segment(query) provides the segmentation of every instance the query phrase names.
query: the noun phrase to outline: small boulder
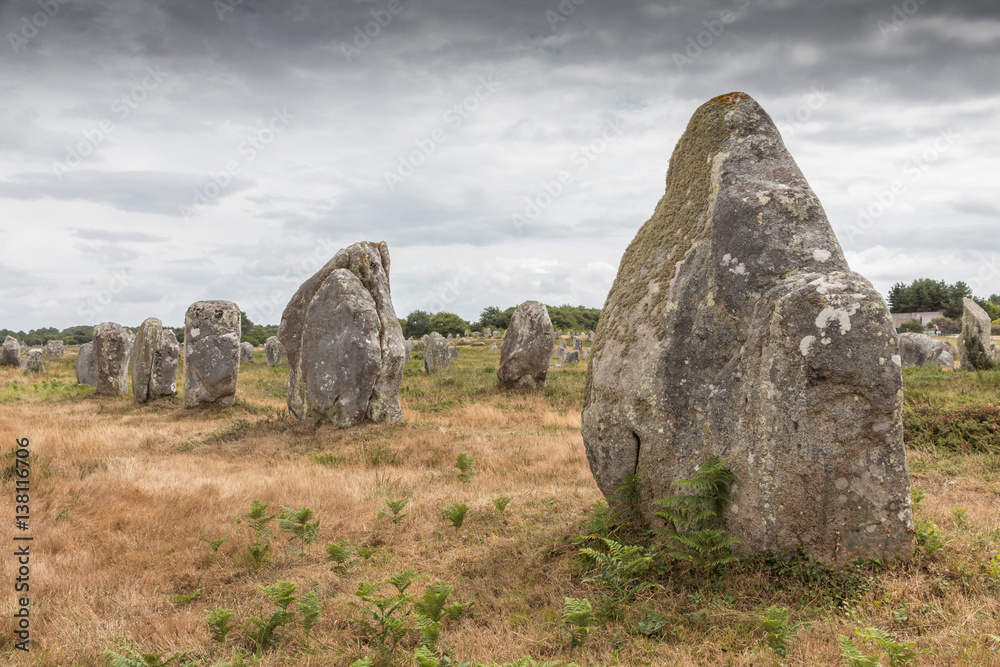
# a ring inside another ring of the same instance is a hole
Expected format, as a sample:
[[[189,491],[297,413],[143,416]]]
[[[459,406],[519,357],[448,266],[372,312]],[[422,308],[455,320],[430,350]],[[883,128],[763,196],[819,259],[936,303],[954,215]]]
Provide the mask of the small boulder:
[[[0,365],[21,366],[21,347],[18,340],[10,336],[6,336],[0,352]]]
[[[489,347],[489,352],[494,353],[499,352],[499,349],[495,342]]]
[[[24,357],[20,367],[22,374],[33,373],[45,373],[43,357],[43,352],[41,348],[30,349]]]
[[[941,340],[925,334],[913,333],[903,333],[898,336],[899,351],[903,367],[920,367],[930,365],[938,365],[951,370],[954,366],[953,356],[947,343]]]
[[[82,345],[77,357],[75,369],[77,384],[97,387],[97,370],[93,350],[93,343],[89,342]]]
[[[95,326],[93,334],[93,349],[96,371],[96,383],[97,393],[103,395],[119,395],[128,393],[128,375],[130,356],[134,340],[134,334],[122,325],[111,322],[104,322]]]
[[[185,317],[183,385],[185,408],[192,408],[202,404],[215,403],[230,405],[234,404],[239,370],[239,346],[241,335],[241,319],[239,307],[234,302],[223,300],[196,301],[188,308]]]
[[[563,362],[564,365],[571,364],[579,364],[580,360],[580,351],[575,349],[571,350],[567,350],[564,357]]]
[[[241,342],[240,347],[240,361],[243,362],[253,363],[254,359],[254,345],[248,342]]]
[[[64,353],[64,345],[62,340],[50,340],[46,343],[44,352],[45,356],[62,356]]]
[[[266,339],[264,352],[265,362],[267,366],[272,366],[279,364],[286,356],[286,351],[279,339],[275,336],[271,336]]]
[[[424,361],[425,371],[429,373],[435,373],[449,368],[458,357],[458,350],[454,343],[449,341],[436,332],[433,332],[429,337],[424,352]]]
[[[544,387],[553,352],[554,332],[545,304],[535,301],[526,301],[518,306],[512,315],[500,351],[501,356],[497,374],[498,386],[503,389],[527,389]]]

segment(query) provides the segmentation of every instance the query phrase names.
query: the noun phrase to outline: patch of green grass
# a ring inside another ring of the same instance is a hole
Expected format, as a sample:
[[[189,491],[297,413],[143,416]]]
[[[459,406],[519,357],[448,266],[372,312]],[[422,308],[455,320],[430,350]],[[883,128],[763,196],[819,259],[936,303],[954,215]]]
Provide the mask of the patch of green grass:
[[[943,371],[934,367],[903,369],[904,383],[904,437],[908,446],[922,448],[939,448],[964,453],[1000,453],[1000,371]]]

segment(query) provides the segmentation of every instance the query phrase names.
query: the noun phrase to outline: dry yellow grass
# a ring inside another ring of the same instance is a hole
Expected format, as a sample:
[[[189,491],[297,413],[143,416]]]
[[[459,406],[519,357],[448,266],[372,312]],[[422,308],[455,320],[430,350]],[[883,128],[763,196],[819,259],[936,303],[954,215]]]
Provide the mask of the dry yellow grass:
[[[426,379],[413,361],[403,382],[404,424],[339,429],[302,425],[282,413],[283,369],[244,365],[236,407],[185,411],[176,399],[138,407],[129,398],[94,397],[71,386],[73,354],[47,363],[46,383],[0,368],[0,423],[6,455],[19,437],[29,437],[34,455],[31,508],[31,653],[13,650],[13,598],[9,594],[0,608],[0,661],[12,665],[104,665],[103,651],[127,644],[148,651],[190,650],[205,665],[222,664],[237,654],[239,630],[223,650],[212,642],[202,609],[227,606],[242,620],[271,613],[270,603],[259,587],[283,579],[317,591],[325,606],[309,652],[297,635],[245,665],[343,665],[376,651],[362,642],[350,621],[359,615],[351,605],[359,580],[376,581],[412,567],[421,575],[412,592],[439,578],[454,587],[451,600],[474,600],[477,615],[446,624],[443,637],[458,657],[491,664],[524,656],[594,665],[749,665],[772,664],[756,621],[770,603],[791,606],[794,619],[813,622],[798,635],[785,665],[830,665],[838,663],[837,635],[872,625],[888,629],[925,651],[913,664],[1000,665],[990,633],[1000,636],[1000,577],[992,582],[982,568],[1000,546],[1000,478],[983,467],[948,476],[932,470],[914,481],[927,494],[919,512],[937,523],[949,541],[942,556],[881,570],[838,608],[821,589],[808,594],[809,585],[781,587],[782,577],[758,565],[741,565],[722,583],[695,581],[681,572],[632,604],[626,620],[600,623],[581,653],[569,651],[558,622],[564,596],[599,598],[601,589],[581,581],[584,571],[571,538],[580,535],[599,493],[590,474],[578,426],[584,367],[553,370],[549,390],[534,394],[499,393],[492,388],[495,354],[467,348],[452,373]],[[319,538],[303,560],[282,547],[285,538],[275,530],[272,562],[254,570],[246,553],[251,531],[235,523],[257,497],[272,507],[312,507],[321,521]],[[381,549],[342,581],[323,560],[325,544],[343,539]],[[656,640],[628,632],[638,618],[655,610],[670,619],[667,632]],[[399,526],[376,515],[386,498],[413,498]],[[460,451],[476,457],[478,474],[467,485],[458,480],[454,463]],[[441,515],[441,507],[459,501],[470,506],[464,525],[456,532]],[[13,482],[5,475],[0,510],[10,526],[14,513]],[[0,582],[12,587],[16,565],[10,555],[0,558]],[[214,565],[202,537],[228,537]],[[201,588],[201,595],[187,606],[172,597]],[[497,512],[490,498],[512,496],[504,515]],[[410,664],[414,639],[408,639],[398,664]],[[954,506],[967,509],[964,526],[955,525]]]

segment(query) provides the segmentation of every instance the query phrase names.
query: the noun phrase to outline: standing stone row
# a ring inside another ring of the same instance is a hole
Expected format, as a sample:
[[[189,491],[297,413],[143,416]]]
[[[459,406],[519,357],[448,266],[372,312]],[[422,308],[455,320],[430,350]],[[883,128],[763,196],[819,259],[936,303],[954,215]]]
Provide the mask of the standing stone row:
[[[139,326],[131,362],[131,376],[134,398],[137,403],[143,403],[161,396],[176,394],[178,363],[180,352],[180,346],[173,331],[162,328],[162,322],[156,318],[148,318]]]

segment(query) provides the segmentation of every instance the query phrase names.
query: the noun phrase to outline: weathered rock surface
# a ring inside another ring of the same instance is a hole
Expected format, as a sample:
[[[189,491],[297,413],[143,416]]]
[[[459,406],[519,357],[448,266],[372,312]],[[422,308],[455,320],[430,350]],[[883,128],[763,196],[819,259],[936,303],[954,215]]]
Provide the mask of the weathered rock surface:
[[[583,348],[583,341],[580,336],[574,335],[572,339],[573,341],[573,349],[582,352]]]
[[[279,364],[286,356],[286,351],[279,339],[275,336],[271,336],[266,339],[264,353],[266,365],[271,366]]]
[[[183,385],[185,408],[192,408],[201,404],[218,403],[229,405],[234,403],[239,370],[239,347],[241,335],[241,320],[239,307],[234,302],[223,300],[196,301],[188,308],[185,317]]]
[[[920,367],[930,365],[937,365],[950,369],[954,369],[954,360],[949,345],[941,340],[925,334],[911,333],[900,333],[898,337],[899,351],[903,367]]]
[[[45,356],[62,356],[64,353],[64,343],[60,340],[50,340],[46,342],[44,350]]]
[[[564,355],[563,362],[564,365],[571,364],[579,364],[580,360],[580,351],[576,349],[571,350],[567,350]]]
[[[96,371],[96,383],[97,393],[103,395],[113,395],[126,394],[128,390],[128,375],[130,356],[134,340],[134,334],[120,324],[107,322],[96,325],[93,334],[93,352]]]
[[[584,360],[588,360],[590,357],[590,351],[591,349],[592,348],[588,347],[583,350],[581,354],[581,358]]]
[[[712,454],[724,459],[739,480],[724,516],[724,529],[741,542],[734,550],[743,554],[799,548],[822,563],[848,563],[857,558],[909,557],[913,550],[909,476],[902,436],[902,381],[895,332],[885,301],[866,279],[851,272],[821,206],[764,110],[745,94],[735,93],[711,100],[696,111],[670,160],[665,194],[626,251],[601,314],[589,364],[581,429],[591,469],[602,492],[612,497],[629,474],[637,476],[637,508],[644,524],[660,525],[653,502],[672,493],[672,483],[690,476]]]
[[[535,301],[526,301],[518,306],[513,313],[502,344],[500,362],[497,372],[498,386],[504,389],[536,388],[545,386],[547,375],[553,352],[554,332],[545,304]]]
[[[21,366],[21,347],[18,340],[10,336],[6,336],[4,342],[0,348],[0,365]]]
[[[174,333],[168,329],[164,331],[161,320],[155,318],[148,318],[140,326],[136,335],[130,361],[130,373],[134,398],[137,403],[144,403],[157,397],[176,394],[176,382],[180,349]]]
[[[958,348],[960,367],[967,370],[987,370],[995,368],[1000,362],[1000,350],[992,340],[991,335],[991,322],[987,313],[973,300],[966,297],[963,302],[962,328],[958,340]]]
[[[449,368],[458,357],[458,352],[457,348],[453,342],[448,341],[438,333],[432,332],[428,339],[423,352],[425,371],[429,373],[438,372]]]
[[[495,353],[500,351],[500,348],[495,344],[497,343],[492,343],[489,349],[490,353]]]
[[[322,421],[344,426],[355,424],[364,419],[374,422],[399,421],[402,417],[399,395],[406,352],[401,328],[392,305],[389,280],[390,260],[386,243],[361,242],[341,250],[318,272],[304,283],[292,298],[283,314],[278,336],[287,351],[291,369],[288,384],[288,400],[290,411],[301,419],[314,423]]]
[[[93,343],[89,342],[82,345],[76,361],[75,372],[78,384],[97,387],[97,370],[93,350]]]
[[[240,362],[246,362],[253,363],[254,359],[254,345],[248,342],[241,342],[240,347]]]
[[[22,360],[20,368],[22,374],[33,373],[45,373],[43,355],[43,351],[39,348],[29,350]]]

